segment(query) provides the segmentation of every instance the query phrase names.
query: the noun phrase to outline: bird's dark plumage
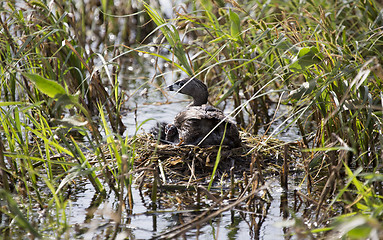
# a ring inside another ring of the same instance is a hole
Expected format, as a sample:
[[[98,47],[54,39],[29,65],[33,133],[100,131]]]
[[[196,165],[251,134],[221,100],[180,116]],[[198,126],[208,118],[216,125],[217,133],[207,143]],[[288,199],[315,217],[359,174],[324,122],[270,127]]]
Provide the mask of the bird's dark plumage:
[[[230,147],[238,147],[241,145],[241,141],[238,130],[234,122],[225,117],[222,111],[212,106],[207,104],[208,92],[206,85],[200,81],[194,78],[187,78],[178,81],[168,87],[168,90],[174,91],[188,95],[193,98],[193,102],[183,111],[177,114],[174,121],[174,126],[178,132],[179,141],[181,141],[185,144],[205,146],[214,145],[220,145],[221,143]]]

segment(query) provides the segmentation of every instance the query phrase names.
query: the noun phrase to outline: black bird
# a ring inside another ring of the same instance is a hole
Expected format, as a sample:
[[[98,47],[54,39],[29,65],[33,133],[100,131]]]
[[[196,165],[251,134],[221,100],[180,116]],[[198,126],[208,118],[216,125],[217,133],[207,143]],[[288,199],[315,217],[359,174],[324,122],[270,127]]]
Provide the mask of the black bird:
[[[183,111],[177,114],[174,121],[174,125],[168,124],[167,127],[170,131],[173,142],[181,142],[185,144],[192,145],[206,146],[223,144],[231,148],[240,147],[241,145],[241,141],[238,130],[235,123],[224,115],[222,111],[212,106],[207,104],[208,98],[208,90],[206,85],[198,79],[192,78],[187,78],[178,81],[168,87],[168,91],[174,91],[191,96],[193,98],[193,102]],[[175,132],[176,129],[178,133]],[[222,143],[223,136],[224,138]]]

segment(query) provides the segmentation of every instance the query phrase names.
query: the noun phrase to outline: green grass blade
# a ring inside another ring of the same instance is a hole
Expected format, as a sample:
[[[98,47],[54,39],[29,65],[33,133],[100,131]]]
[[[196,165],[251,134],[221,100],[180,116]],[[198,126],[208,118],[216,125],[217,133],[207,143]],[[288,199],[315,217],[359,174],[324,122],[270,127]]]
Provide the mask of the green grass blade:
[[[52,98],[57,99],[61,96],[66,94],[65,90],[61,85],[54,81],[45,78],[37,74],[23,73],[23,75],[33,82],[40,91]]]
[[[41,238],[41,236],[38,232],[30,223],[21,211],[17,203],[12,197],[9,193],[2,189],[0,189],[0,196],[2,199],[7,201],[9,209],[12,214],[12,216],[11,216],[21,228],[26,230],[31,233],[34,237],[39,238]]]

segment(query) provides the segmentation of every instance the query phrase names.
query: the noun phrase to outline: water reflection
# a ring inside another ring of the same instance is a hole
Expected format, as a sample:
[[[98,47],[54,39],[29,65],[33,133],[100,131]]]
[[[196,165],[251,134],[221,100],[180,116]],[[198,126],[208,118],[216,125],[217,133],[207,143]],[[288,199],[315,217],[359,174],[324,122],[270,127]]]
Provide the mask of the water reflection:
[[[134,201],[133,209],[123,213],[120,225],[116,217],[118,206],[118,198],[111,192],[105,196],[101,196],[93,191],[91,185],[87,184],[88,189],[73,200],[73,205],[70,224],[77,226],[77,232],[78,236],[88,239],[98,236],[108,236],[108,232],[115,232],[128,236],[130,238],[149,239],[168,231],[180,225],[190,221],[200,214],[209,207],[205,202],[201,206],[196,202],[187,205],[180,203],[171,206],[162,203],[160,199],[155,203],[151,202],[150,190],[143,192],[133,187],[132,190]],[[260,198],[255,198],[251,200],[252,202],[227,211],[195,228],[186,232],[181,238],[206,239],[211,239],[214,235],[218,239],[289,239],[289,228],[281,228],[277,224],[285,220],[289,219],[289,210],[294,209],[296,203],[288,203],[287,196],[293,194],[294,190],[287,192],[283,191],[276,179],[270,186],[270,191],[272,198],[270,201],[265,201]],[[159,195],[166,195],[166,191]]]

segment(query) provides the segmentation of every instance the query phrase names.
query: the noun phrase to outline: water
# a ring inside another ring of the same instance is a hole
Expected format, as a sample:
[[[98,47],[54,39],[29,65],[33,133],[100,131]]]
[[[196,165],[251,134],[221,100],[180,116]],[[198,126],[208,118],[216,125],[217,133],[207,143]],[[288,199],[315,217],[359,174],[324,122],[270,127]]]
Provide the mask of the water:
[[[144,105],[137,105],[137,112],[129,112],[124,116],[122,120],[124,124],[127,128],[125,133],[125,135],[132,136],[136,131],[137,127],[141,126],[138,132],[149,132],[150,128],[154,126],[157,121],[164,122],[172,122],[177,113],[183,110],[187,106],[188,102],[177,102],[165,104],[165,97],[160,99],[164,104],[152,105],[154,104]],[[152,119],[145,124],[141,125],[146,119]]]
[[[281,207],[281,203],[282,191],[278,183],[275,179],[271,181],[270,189],[273,199],[270,203],[261,203],[257,204],[258,210],[251,212],[245,209],[237,208],[222,213],[222,214],[201,226],[198,230],[191,230],[186,233],[187,238],[196,239],[210,239],[215,236],[219,239],[285,239],[284,230],[280,225],[285,221]],[[150,197],[143,195],[135,186],[133,189],[134,202],[134,206],[131,214],[123,214],[123,218],[120,226],[121,236],[126,236],[130,239],[149,239],[159,234],[179,225],[180,220],[187,221],[191,219],[201,212],[194,213],[183,211],[177,211],[177,206],[169,208],[158,206],[157,212],[152,210]],[[114,194],[110,194],[99,206],[94,207],[96,196],[90,184],[86,184],[87,191],[78,195],[77,200],[72,202],[72,216],[69,223],[88,230],[80,236],[85,239],[91,239],[98,236],[105,236],[106,229],[114,228],[116,207],[113,203],[117,201]],[[289,201],[289,208],[292,208],[292,203]],[[91,220],[88,215],[92,215]]]

